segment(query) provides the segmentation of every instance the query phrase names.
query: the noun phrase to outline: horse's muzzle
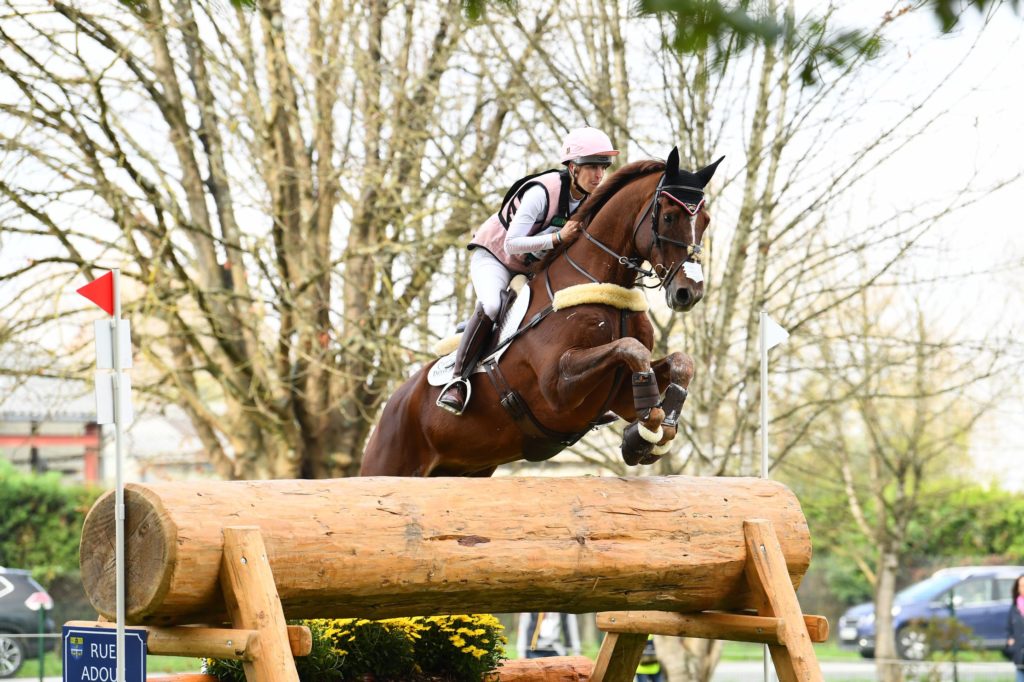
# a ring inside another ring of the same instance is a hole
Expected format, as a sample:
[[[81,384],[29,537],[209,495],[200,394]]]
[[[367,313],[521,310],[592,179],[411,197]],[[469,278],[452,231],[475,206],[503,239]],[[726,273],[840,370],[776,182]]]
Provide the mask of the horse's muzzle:
[[[666,304],[673,310],[677,312],[685,312],[691,310],[703,297],[703,287],[676,286],[671,285],[666,288]]]

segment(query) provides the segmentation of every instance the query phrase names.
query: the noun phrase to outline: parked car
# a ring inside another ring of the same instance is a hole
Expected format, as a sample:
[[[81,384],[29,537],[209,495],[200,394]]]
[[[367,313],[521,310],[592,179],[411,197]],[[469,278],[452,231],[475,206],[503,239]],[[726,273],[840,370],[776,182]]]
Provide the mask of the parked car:
[[[933,649],[950,649],[955,639],[957,646],[1002,650],[1006,642],[1006,625],[1014,581],[1024,573],[1024,566],[976,566],[941,569],[927,579],[910,586],[896,594],[892,611],[897,653],[903,659],[920,660],[926,658]],[[866,603],[849,608],[839,620],[839,640],[841,646],[856,647],[863,657],[874,657],[876,631],[874,605]],[[949,627],[955,618],[955,632]]]
[[[14,637],[9,635],[30,635],[39,633],[39,613],[30,609],[26,603],[30,596],[41,593],[49,600],[49,594],[33,579],[28,571],[0,567],[0,678],[12,677],[27,659],[39,656],[39,637]],[[54,622],[47,616],[44,627],[47,633],[54,632]]]

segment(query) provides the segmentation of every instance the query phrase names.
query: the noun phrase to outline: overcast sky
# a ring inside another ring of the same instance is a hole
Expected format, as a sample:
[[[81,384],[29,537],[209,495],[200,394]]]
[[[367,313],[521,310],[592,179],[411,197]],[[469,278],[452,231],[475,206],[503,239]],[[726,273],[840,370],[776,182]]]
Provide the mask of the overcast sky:
[[[941,204],[984,195],[977,203],[945,220],[932,236],[928,256],[913,265],[920,274],[960,275],[929,290],[927,305],[965,335],[991,344],[1009,335],[1019,339],[1024,327],[1024,307],[1020,291],[1024,284],[1024,222],[1020,206],[1024,185],[1020,180],[999,191],[988,193],[986,189],[1021,173],[1024,163],[1024,11],[1019,16],[1004,6],[988,21],[972,9],[966,15],[961,29],[942,37],[937,21],[927,12],[916,12],[897,21],[887,35],[890,42],[884,57],[871,68],[897,74],[875,94],[879,102],[913,98],[941,83],[945,85],[936,105],[948,112],[929,132],[878,169],[870,181],[871,210],[882,212],[917,203]],[[1020,389],[994,411],[975,433],[972,450],[981,476],[1024,491],[1024,402]],[[872,27],[893,3],[860,0],[844,3],[839,20],[852,27]],[[1016,348],[1018,362],[1024,347],[1018,341]]]

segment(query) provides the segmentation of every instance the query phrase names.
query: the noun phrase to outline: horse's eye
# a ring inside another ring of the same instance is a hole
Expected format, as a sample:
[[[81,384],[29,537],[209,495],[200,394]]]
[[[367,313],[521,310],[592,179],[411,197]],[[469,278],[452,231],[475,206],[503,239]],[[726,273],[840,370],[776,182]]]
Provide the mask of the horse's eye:
[[[674,220],[674,216],[671,214],[666,214],[664,217],[664,222],[669,225],[672,224]]]

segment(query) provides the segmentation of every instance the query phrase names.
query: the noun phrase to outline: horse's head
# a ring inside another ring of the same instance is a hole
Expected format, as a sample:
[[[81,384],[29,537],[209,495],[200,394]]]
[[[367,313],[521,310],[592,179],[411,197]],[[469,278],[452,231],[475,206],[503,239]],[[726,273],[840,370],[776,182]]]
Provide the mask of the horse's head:
[[[710,223],[710,216],[705,208],[704,190],[724,156],[696,173],[679,169],[679,151],[674,147],[666,162],[665,173],[656,190],[650,224],[650,246],[646,258],[663,278],[667,304],[675,311],[688,311],[702,299],[704,291],[702,266],[702,238]]]

